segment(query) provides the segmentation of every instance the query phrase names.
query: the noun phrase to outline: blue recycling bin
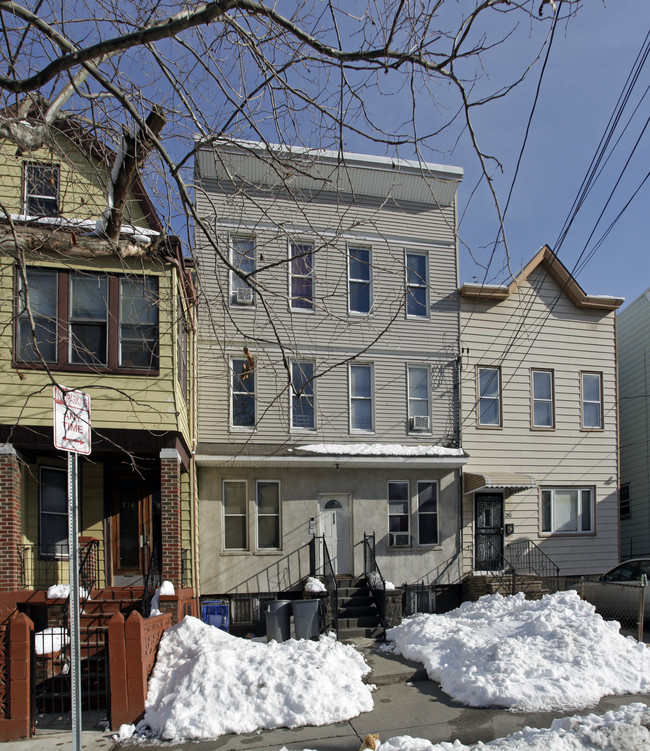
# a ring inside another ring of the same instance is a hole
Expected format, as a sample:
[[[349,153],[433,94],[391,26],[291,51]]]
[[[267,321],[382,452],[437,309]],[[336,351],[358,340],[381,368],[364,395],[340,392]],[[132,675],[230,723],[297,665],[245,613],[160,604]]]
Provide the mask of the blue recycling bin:
[[[207,624],[228,632],[229,626],[229,603],[224,600],[216,600],[214,601],[207,601],[202,604],[202,621]]]

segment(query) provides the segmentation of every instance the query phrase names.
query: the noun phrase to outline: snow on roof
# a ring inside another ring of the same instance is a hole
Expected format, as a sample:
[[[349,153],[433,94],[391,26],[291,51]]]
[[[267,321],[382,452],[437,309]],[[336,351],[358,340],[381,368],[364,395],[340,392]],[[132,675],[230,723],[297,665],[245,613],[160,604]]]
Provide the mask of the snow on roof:
[[[421,445],[423,444],[413,445],[368,443],[339,443],[337,444],[313,444],[297,446],[293,450],[326,455],[377,456],[398,456],[413,457],[422,456],[426,457],[447,456],[466,456],[462,448],[448,448],[433,444]]]
[[[9,217],[13,222],[52,226],[64,228],[88,230],[88,234],[94,234],[96,231],[97,221],[90,219],[82,219],[73,217],[53,216],[34,216],[22,214],[10,214]],[[151,229],[134,225],[127,224],[120,227],[120,234],[131,236],[133,240],[140,242],[148,242],[153,238],[159,236],[159,232]],[[0,217],[7,216],[0,211]]]

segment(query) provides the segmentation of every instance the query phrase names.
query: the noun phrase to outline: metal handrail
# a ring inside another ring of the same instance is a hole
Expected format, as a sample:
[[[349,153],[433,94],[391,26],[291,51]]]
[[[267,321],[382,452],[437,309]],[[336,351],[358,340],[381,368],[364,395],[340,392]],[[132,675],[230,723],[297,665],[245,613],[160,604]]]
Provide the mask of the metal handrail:
[[[140,613],[145,618],[149,617],[151,610],[151,603],[156,590],[162,584],[162,569],[158,547],[154,547],[149,562],[147,572],[145,576],[142,596],[140,606]]]
[[[385,634],[386,630],[386,619],[385,615],[386,605],[386,582],[380,570],[376,560],[375,549],[375,532],[370,535],[364,532],[363,546],[364,552],[364,576],[371,592],[379,613],[380,622]],[[382,596],[377,596],[380,591]]]
[[[513,566],[518,573],[531,573],[540,577],[549,577],[554,576],[559,577],[560,569],[549,556],[540,549],[533,541],[527,539],[525,540],[519,540],[508,544],[506,548],[507,557],[511,561]],[[523,560],[525,565],[523,567],[519,564]]]
[[[324,535],[322,535],[322,548],[323,576],[324,584],[328,593],[328,598],[330,605],[332,622],[334,631],[338,636],[338,584]]]

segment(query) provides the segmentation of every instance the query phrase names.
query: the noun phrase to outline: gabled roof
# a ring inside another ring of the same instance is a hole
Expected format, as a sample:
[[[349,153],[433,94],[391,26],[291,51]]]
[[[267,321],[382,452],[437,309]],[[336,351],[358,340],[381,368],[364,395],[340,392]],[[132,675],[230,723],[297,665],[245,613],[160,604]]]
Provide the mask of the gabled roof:
[[[509,285],[464,284],[459,291],[463,297],[498,302],[505,300],[519,289],[519,288],[538,267],[542,266],[549,275],[560,287],[576,307],[605,310],[617,310],[623,303],[625,298],[621,298],[599,295],[587,295],[572,275],[549,246],[545,244]]]

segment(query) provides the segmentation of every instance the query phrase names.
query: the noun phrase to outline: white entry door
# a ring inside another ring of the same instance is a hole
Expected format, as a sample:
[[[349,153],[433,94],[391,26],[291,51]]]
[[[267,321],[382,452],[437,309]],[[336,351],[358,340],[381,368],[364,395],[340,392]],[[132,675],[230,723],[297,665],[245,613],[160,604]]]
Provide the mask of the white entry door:
[[[348,494],[319,494],[319,522],[320,532],[324,535],[334,571],[338,575],[352,574],[350,536],[349,498]]]

